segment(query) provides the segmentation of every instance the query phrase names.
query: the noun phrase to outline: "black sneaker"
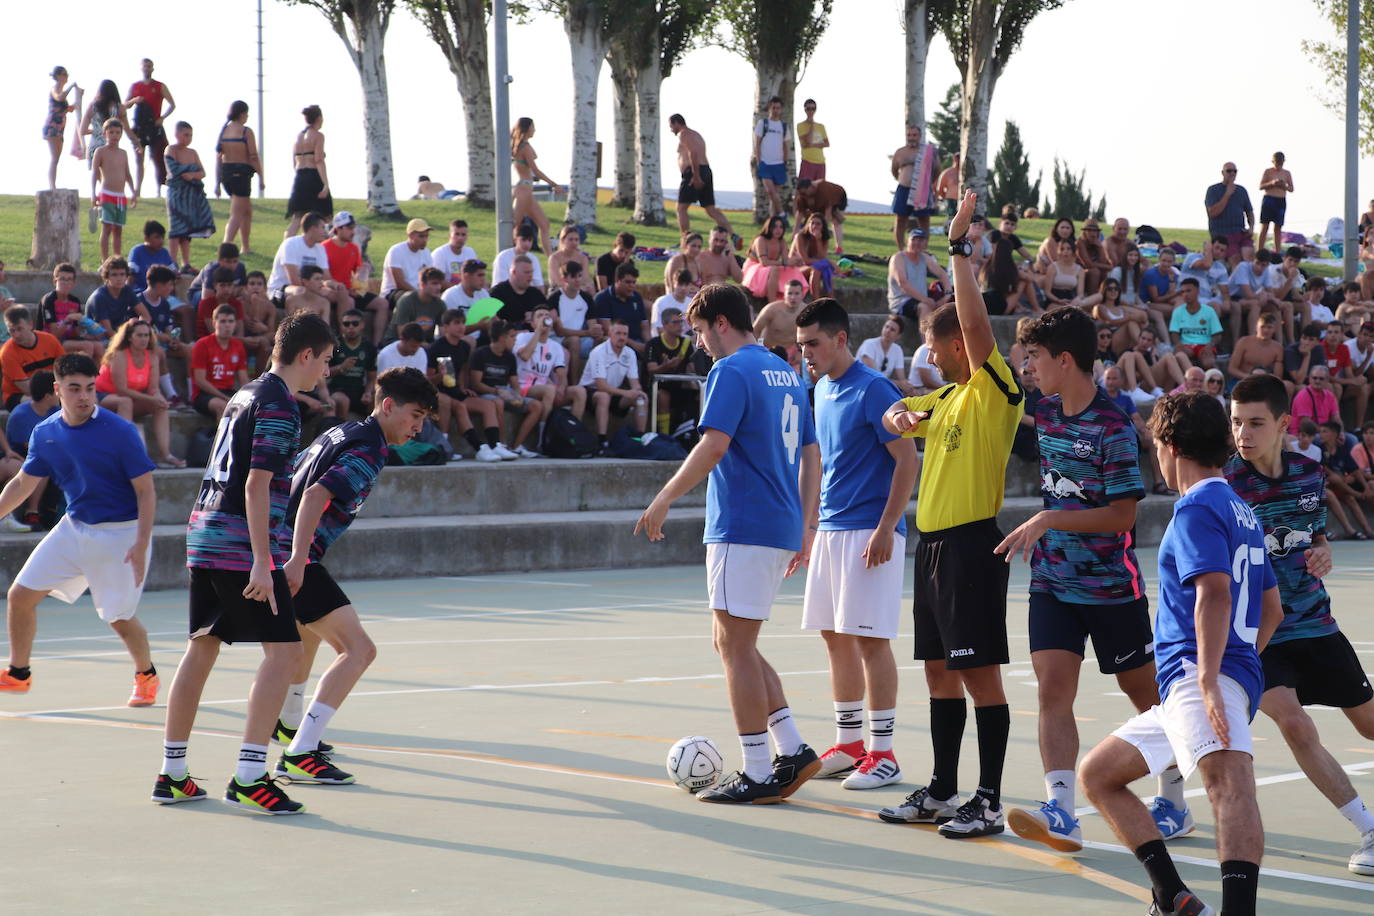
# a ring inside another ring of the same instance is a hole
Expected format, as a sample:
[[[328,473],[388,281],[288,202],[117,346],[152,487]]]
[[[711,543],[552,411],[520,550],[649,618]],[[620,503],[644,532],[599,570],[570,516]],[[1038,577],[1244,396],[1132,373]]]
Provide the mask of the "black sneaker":
[[[307,783],[336,785],[351,784],[355,782],[355,777],[334,766],[327,758],[320,754],[307,752],[296,756],[285,752],[275,768],[274,775],[278,777],[287,777],[294,783]]]
[[[1161,910],[1156,902],[1152,902],[1151,907],[1147,912],[1147,916],[1163,916],[1167,914],[1171,916],[1214,916],[1215,910],[1206,904],[1189,891],[1185,890],[1179,892],[1175,897],[1173,909],[1167,911]]]
[[[770,777],[762,783],[756,783],[742,772],[736,772],[728,775],[723,781],[696,794],[697,799],[704,802],[735,804],[775,804],[782,800],[779,787],[774,778]]]
[[[206,791],[201,787],[188,775],[179,780],[174,779],[165,773],[159,775],[151,797],[153,802],[160,804],[171,804],[204,799],[208,796]]]
[[[267,815],[291,815],[304,813],[305,808],[303,804],[293,801],[264,773],[263,777],[249,784],[242,784],[233,776],[229,781],[223,801],[230,806]]]
[[[944,837],[957,839],[978,837],[1003,833],[1005,829],[1005,816],[1004,809],[1000,807],[995,811],[991,809],[988,801],[983,795],[975,794],[966,803],[959,807],[954,817],[939,827],[938,832]]]
[[[786,799],[821,769],[820,757],[809,745],[803,744],[793,755],[776,755],[772,761],[773,781],[779,786],[781,797]]]
[[[282,745],[289,746],[294,739],[298,729],[285,726],[284,722],[279,719],[276,725],[273,735],[273,740]],[[323,755],[332,755],[335,751],[335,747],[322,741],[317,744],[316,753]]]

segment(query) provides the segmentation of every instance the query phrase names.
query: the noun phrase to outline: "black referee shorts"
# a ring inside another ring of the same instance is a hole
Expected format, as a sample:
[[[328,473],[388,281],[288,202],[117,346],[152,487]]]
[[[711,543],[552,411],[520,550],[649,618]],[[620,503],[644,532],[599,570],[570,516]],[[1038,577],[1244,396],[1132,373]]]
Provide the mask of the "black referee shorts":
[[[916,549],[913,612],[915,628],[915,660],[943,659],[950,670],[1007,664],[1009,659],[1006,613],[1009,565],[993,551],[1003,538],[994,517],[933,532],[922,532]]]
[[[1322,705],[1340,708],[1350,708],[1361,705],[1374,697],[1374,691],[1355,651],[1344,634],[1339,631],[1325,636],[1269,644],[1261,655],[1266,690],[1281,687],[1294,688],[1301,706]]]

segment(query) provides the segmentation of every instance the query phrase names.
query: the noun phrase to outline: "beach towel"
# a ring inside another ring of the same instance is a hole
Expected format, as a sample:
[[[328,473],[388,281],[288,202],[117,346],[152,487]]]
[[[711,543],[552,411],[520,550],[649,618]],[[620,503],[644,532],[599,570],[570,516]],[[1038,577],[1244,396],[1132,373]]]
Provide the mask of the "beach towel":
[[[909,206],[914,210],[932,210],[936,208],[935,191],[935,184],[940,161],[939,149],[935,144],[927,143],[920,147],[913,163],[911,178],[911,187],[908,199]]]

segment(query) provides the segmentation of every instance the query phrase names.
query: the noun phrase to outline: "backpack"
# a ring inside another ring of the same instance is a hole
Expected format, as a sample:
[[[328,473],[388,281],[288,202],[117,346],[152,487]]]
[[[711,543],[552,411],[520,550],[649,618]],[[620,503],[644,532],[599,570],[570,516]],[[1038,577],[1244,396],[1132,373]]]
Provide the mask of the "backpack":
[[[409,466],[442,465],[447,463],[447,459],[442,449],[437,446],[414,438],[398,446],[389,447],[387,464],[393,466]]]
[[[1153,226],[1147,225],[1142,225],[1137,228],[1135,236],[1135,241],[1138,246],[1145,244],[1162,245],[1164,241],[1161,234]]]
[[[611,439],[609,449],[615,457],[629,459],[666,461],[685,459],[687,454],[685,449],[670,437],[649,433],[637,438],[633,435],[629,426],[622,426]]]
[[[580,459],[593,457],[598,450],[598,442],[594,433],[572,415],[568,408],[556,408],[546,420],[541,449],[546,456],[552,458]]]
[[[208,464],[216,430],[212,428],[200,428],[193,433],[187,443],[185,459],[188,467],[194,467],[203,468]]]

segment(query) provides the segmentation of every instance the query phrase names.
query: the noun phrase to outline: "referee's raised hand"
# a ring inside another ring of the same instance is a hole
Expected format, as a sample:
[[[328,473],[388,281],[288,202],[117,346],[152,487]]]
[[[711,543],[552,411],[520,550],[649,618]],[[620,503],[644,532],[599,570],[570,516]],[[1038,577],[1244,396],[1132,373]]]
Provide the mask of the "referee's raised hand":
[[[977,194],[970,189],[965,191],[955,215],[949,222],[946,229],[947,238],[951,240],[961,239],[966,235],[971,225],[971,221],[977,207]]]

